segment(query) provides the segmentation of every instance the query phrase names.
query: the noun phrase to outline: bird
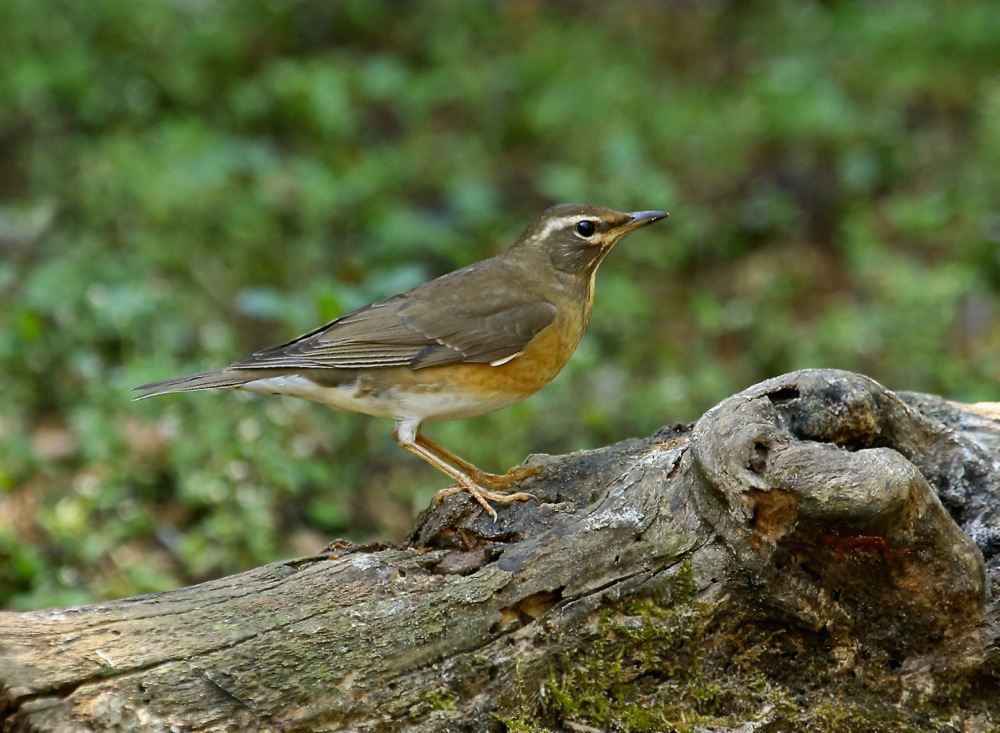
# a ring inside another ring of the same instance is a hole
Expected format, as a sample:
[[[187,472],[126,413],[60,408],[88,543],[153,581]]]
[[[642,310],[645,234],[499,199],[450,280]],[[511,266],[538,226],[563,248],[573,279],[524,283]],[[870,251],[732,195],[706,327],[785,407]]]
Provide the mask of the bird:
[[[591,315],[596,270],[613,247],[625,234],[670,216],[662,211],[623,212],[588,204],[559,204],[546,209],[529,224],[515,243],[501,253],[353,311],[284,344],[258,352],[223,369],[202,372],[136,386],[137,400],[166,394],[211,389],[230,389],[303,398],[337,409],[395,419],[391,435],[401,447],[448,475],[455,484],[436,493],[435,501],[467,491],[496,522],[497,513],[491,504],[534,499],[529,493],[507,491],[539,469],[521,468],[499,475],[486,472],[422,435],[422,423],[470,418],[505,408],[539,391],[561,371],[580,342]]]

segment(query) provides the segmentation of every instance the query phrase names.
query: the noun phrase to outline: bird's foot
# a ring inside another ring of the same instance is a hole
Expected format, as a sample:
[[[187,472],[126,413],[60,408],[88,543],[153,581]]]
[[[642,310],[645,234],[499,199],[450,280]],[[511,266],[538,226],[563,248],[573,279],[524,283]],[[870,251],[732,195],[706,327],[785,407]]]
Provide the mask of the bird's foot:
[[[512,485],[531,476],[541,473],[541,468],[537,467],[516,467],[501,475],[490,473],[477,469],[469,474],[471,479],[478,485],[493,490],[499,489],[502,490],[510,489]]]
[[[498,517],[497,512],[489,502],[508,503],[515,501],[525,501],[535,499],[533,495],[521,492],[513,493],[501,493],[497,491],[488,490],[483,488],[470,479],[466,481],[459,481],[456,485],[439,490],[435,495],[434,500],[435,504],[447,497],[464,492],[471,494],[496,523]]]

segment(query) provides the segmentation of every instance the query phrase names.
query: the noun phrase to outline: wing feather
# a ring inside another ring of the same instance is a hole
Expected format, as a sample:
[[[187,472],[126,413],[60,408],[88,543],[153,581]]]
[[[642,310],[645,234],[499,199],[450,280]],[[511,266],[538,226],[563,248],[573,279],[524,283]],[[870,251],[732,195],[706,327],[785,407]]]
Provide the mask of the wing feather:
[[[458,363],[491,363],[515,358],[535,336],[555,320],[555,306],[522,287],[508,287],[517,274],[494,260],[494,267],[484,268],[489,261],[468,267],[424,284],[413,290],[357,310],[283,345],[262,351],[234,365],[235,369],[253,368],[354,369],[405,366],[415,369]]]

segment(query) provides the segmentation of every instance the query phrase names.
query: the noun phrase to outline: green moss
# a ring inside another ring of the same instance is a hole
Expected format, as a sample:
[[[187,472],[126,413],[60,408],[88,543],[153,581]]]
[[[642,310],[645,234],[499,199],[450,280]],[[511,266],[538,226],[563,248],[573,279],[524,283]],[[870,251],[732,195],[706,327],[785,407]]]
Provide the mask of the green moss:
[[[717,713],[724,704],[727,691],[706,675],[703,645],[707,623],[712,615],[713,605],[695,600],[692,571],[688,562],[679,566],[663,596],[659,598],[630,599],[602,610],[598,615],[596,637],[585,654],[564,658],[551,669],[544,683],[543,692],[529,713],[503,720],[513,730],[541,730],[524,721],[543,721],[551,723],[568,720],[610,730],[649,731],[690,731],[693,725],[717,720]]]
[[[914,730],[897,719],[896,721],[885,719],[883,710],[860,710],[849,702],[825,702],[817,705],[800,718],[803,724],[809,723],[810,728],[824,731],[828,733],[887,733],[891,731],[908,732]]]
[[[565,717],[588,720],[596,725],[637,731],[670,730],[686,731],[695,723],[706,722],[714,716],[721,703],[722,688],[706,679],[703,656],[703,643],[706,624],[711,615],[711,605],[694,601],[691,567],[686,563],[681,565],[673,579],[666,598],[629,600],[602,612],[598,624],[599,637],[584,664],[574,663],[559,674],[553,673],[546,684],[552,709]]]
[[[506,730],[515,733],[554,733],[552,729],[540,726],[514,718],[510,718],[499,715],[493,715],[494,719],[506,726]]]
[[[455,704],[456,698],[452,693],[441,691],[431,693],[428,697],[427,702],[433,709],[438,710],[452,711],[456,708]]]
[[[588,643],[576,645],[582,652],[560,658],[542,675],[541,693],[526,694],[539,687],[521,679],[511,710],[501,710],[495,718],[512,730],[536,733],[564,729],[567,721],[609,731],[666,731],[685,733],[716,727],[735,727],[755,720],[766,733],[803,729],[820,733],[912,733],[950,730],[948,713],[928,708],[928,704],[898,705],[898,678],[881,660],[868,662],[853,675],[836,672],[821,637],[807,635],[794,628],[764,630],[742,620],[717,618],[716,605],[696,599],[691,565],[679,565],[664,592],[656,597],[624,600],[597,612],[595,637]],[[781,660],[798,656],[795,668]]]

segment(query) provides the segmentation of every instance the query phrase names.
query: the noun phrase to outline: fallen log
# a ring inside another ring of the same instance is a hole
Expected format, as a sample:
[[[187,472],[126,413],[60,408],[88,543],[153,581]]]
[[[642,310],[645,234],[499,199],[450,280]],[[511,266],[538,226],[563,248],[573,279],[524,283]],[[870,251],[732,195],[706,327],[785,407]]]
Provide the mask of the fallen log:
[[[695,422],[594,451],[528,460],[542,470],[522,486],[538,500],[504,505],[495,524],[464,494],[426,509],[403,546],[334,544],[321,553],[179,590],[70,609],[0,614],[0,716],[4,731],[329,731],[678,730],[689,731],[870,730],[983,731],[1000,724],[1000,604],[990,585],[1000,570],[1000,418],[987,406],[962,406],[928,395],[891,392],[865,376],[832,370],[806,370],[769,380],[726,400]]]

